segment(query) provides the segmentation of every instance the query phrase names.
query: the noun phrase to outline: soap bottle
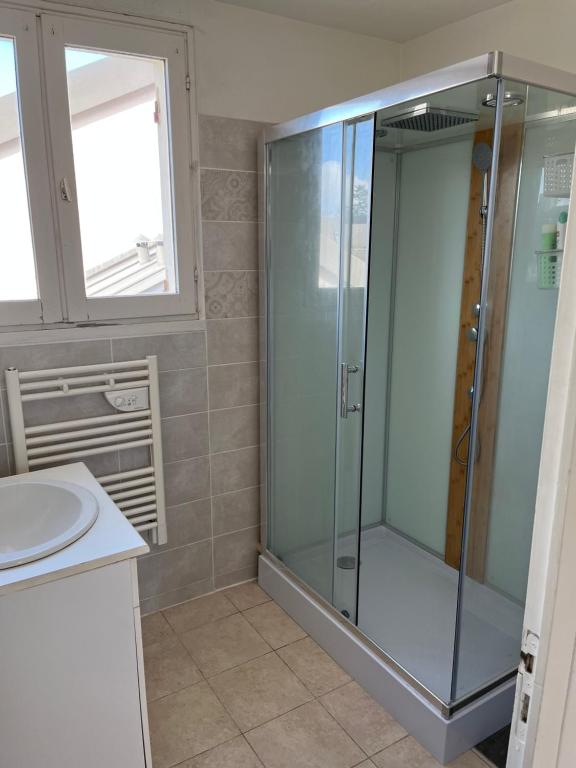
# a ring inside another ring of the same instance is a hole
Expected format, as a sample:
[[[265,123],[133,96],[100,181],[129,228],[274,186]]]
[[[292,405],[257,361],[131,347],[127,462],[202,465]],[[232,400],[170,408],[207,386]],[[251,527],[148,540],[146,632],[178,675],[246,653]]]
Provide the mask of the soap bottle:
[[[556,248],[557,230],[557,224],[543,224],[541,230],[541,250],[544,251],[553,250]]]
[[[557,237],[556,248],[560,250],[564,249],[565,245],[566,227],[567,223],[568,215],[567,211],[562,211],[559,216],[557,227]]]

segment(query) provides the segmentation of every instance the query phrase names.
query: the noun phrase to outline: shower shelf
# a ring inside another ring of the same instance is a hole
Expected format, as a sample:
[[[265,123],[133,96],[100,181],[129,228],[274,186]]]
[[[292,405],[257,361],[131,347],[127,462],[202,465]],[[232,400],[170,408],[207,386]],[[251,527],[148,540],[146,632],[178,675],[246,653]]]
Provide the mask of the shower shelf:
[[[563,153],[565,154],[547,155],[544,156],[544,197],[569,198],[574,164],[574,153]]]

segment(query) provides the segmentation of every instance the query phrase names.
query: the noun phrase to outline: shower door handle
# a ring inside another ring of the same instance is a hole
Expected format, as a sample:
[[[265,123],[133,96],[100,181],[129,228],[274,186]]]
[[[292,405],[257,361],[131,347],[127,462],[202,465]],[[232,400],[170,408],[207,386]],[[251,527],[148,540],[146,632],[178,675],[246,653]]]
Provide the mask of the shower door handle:
[[[359,365],[350,365],[346,363],[341,363],[340,370],[340,414],[342,418],[347,418],[349,413],[361,411],[361,404],[348,405],[348,394],[349,374],[359,372]]]

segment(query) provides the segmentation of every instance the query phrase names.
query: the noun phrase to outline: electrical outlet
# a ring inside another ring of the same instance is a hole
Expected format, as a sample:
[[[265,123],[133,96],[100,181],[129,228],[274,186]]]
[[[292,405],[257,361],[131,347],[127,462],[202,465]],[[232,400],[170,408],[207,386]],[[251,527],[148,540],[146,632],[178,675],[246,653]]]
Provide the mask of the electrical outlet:
[[[129,389],[113,392],[115,391],[108,391],[103,393],[109,403],[117,410],[123,412],[129,412],[143,410],[149,407],[148,387]]]

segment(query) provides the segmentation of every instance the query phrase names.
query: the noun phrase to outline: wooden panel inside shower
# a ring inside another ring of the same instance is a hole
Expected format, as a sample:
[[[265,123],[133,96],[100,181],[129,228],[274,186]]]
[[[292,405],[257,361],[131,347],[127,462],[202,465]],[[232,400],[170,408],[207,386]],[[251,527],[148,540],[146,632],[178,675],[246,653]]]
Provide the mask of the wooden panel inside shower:
[[[511,255],[514,230],[516,197],[518,187],[523,139],[523,124],[517,123],[503,126],[500,149],[495,219],[493,230],[489,295],[491,299],[488,317],[478,423],[478,440],[468,538],[467,575],[478,581],[484,581],[496,432]],[[484,173],[473,164],[471,175],[466,244],[463,274],[454,404],[452,441],[446,535],[445,563],[459,569],[462,555],[462,540],[467,470],[465,461],[469,447],[467,430],[472,416],[472,399],[469,392],[474,376],[476,345],[470,338],[470,329],[478,323],[473,309],[480,299],[482,264],[482,204]],[[493,130],[484,130],[475,133],[474,146],[483,143],[492,144]]]

